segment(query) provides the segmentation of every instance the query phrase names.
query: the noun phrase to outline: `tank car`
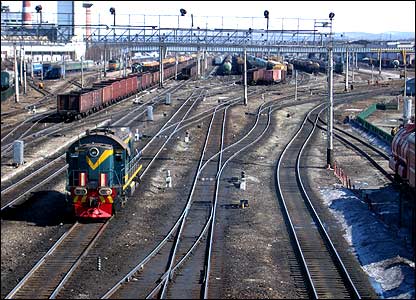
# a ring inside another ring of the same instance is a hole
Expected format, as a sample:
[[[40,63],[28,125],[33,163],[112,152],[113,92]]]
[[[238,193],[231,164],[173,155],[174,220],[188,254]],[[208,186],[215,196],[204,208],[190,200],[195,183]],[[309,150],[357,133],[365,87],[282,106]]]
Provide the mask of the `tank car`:
[[[67,182],[66,189],[68,202],[72,203],[74,215],[78,218],[85,219],[98,219],[109,218],[118,210],[123,207],[128,198],[134,191],[139,173],[142,168],[141,159],[141,152],[134,149],[131,130],[127,127],[107,127],[87,131],[85,135],[73,143],[68,149],[66,153],[66,161],[68,165],[67,174]]]
[[[3,91],[9,89],[9,87],[13,86],[14,76],[14,72],[12,71],[4,70],[6,71],[1,71],[1,91]]]
[[[223,61],[224,57],[221,55],[219,56],[217,56],[214,58],[213,65],[221,65],[221,64]]]
[[[336,64],[335,62],[334,72],[338,74],[342,74],[344,70],[344,64],[341,62],[337,62]]]
[[[410,187],[415,188],[415,123],[405,124],[402,128],[401,127],[394,137],[392,143],[392,155],[389,161],[389,166],[395,173],[395,178],[409,183]]]

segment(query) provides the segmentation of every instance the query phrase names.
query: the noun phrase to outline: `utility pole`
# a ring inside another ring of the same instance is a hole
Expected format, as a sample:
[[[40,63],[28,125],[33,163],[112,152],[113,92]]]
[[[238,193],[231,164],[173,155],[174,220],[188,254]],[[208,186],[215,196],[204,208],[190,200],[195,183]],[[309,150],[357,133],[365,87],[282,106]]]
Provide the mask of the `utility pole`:
[[[20,67],[19,65],[20,69],[20,74],[19,78],[20,84],[23,88],[23,49],[21,45],[20,48],[19,54]]]
[[[331,12],[329,16],[331,22],[330,27],[330,43],[328,48],[329,54],[328,52],[329,59],[328,57],[329,63],[329,69],[328,76],[329,74],[328,87],[328,103],[329,101],[327,116],[327,168],[329,169],[333,167],[333,51],[332,28],[332,19],[334,18],[335,14]]]
[[[295,101],[297,101],[297,76],[298,72],[299,71],[295,70]]]
[[[106,68],[107,55],[106,46],[107,41],[105,38],[104,45],[104,61],[103,65],[104,71],[104,77],[105,79],[107,75]]]
[[[178,54],[179,53],[175,52],[175,80],[177,80],[178,66]],[[179,21],[179,17],[178,15],[178,19]]]
[[[163,87],[163,56],[164,58],[163,51],[163,46],[160,46],[159,51],[159,87]]]
[[[17,52],[16,45],[14,42],[14,70],[15,74],[14,78],[15,90],[15,103],[18,103],[19,101],[19,90],[18,73],[17,56]]]
[[[23,62],[23,75],[22,75],[24,79],[24,83],[23,87],[24,91],[24,95],[28,94],[27,93],[27,65],[26,59],[24,57],[22,64]]]
[[[198,47],[197,54],[197,79],[201,78],[200,77],[200,50]]]
[[[348,75],[349,67],[349,52],[347,47],[346,49],[346,64],[345,81],[345,91],[349,92],[348,91],[348,81],[349,73]]]
[[[356,53],[352,52],[352,85],[354,82],[354,58],[355,54]]]
[[[405,100],[406,96],[406,87],[407,89],[406,83],[407,75],[407,71],[406,62],[404,65],[404,88],[403,97]]]
[[[371,67],[371,83],[372,85],[374,81],[373,80],[373,74],[374,68],[374,64],[372,64]]]
[[[379,75],[381,75],[382,61],[382,54],[380,49],[379,54]]]
[[[84,86],[84,82],[83,67],[83,56],[81,56],[81,90]]]
[[[248,103],[247,94],[247,51],[245,47],[244,50],[244,104],[246,107]]]

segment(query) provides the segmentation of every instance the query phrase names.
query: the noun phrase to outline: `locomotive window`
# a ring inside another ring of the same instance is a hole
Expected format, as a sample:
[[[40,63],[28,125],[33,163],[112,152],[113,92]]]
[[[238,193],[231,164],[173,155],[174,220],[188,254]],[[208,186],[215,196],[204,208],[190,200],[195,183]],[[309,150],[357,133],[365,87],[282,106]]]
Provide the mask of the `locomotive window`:
[[[90,148],[89,153],[91,157],[97,157],[99,155],[99,151],[98,148],[94,147],[92,148]]]
[[[122,155],[120,152],[118,155],[118,153],[115,155],[116,161],[122,161]]]

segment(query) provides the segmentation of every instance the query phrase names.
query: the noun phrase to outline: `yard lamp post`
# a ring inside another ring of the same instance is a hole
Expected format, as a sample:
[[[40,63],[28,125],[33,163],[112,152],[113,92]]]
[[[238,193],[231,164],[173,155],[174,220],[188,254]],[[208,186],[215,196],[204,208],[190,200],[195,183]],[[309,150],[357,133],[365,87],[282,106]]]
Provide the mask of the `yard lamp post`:
[[[114,30],[113,28],[114,32],[113,31],[114,40],[115,42],[115,24],[116,12],[114,7],[111,7],[109,11],[110,11],[110,13],[114,16],[113,19],[113,24]]]
[[[328,98],[329,106],[328,104],[327,123],[327,168],[332,168],[333,164],[333,50],[332,27],[332,21],[335,15],[332,11],[329,15],[330,21],[330,39],[328,49],[329,55],[328,59],[329,67],[328,77],[329,75],[328,86]]]
[[[264,11],[264,16],[267,20],[266,35],[266,40],[268,43],[268,36],[269,20],[269,11],[267,10]]]

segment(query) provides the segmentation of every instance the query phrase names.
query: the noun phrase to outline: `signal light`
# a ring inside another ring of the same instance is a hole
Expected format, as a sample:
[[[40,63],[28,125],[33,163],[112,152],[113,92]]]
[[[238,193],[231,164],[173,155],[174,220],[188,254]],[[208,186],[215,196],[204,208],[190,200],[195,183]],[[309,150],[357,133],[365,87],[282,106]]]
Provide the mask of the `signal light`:
[[[74,194],[78,196],[83,196],[87,194],[87,189],[82,187],[76,187],[74,190]]]
[[[99,195],[103,196],[107,196],[112,194],[112,192],[111,188],[106,187],[104,188],[100,188],[99,191]]]

